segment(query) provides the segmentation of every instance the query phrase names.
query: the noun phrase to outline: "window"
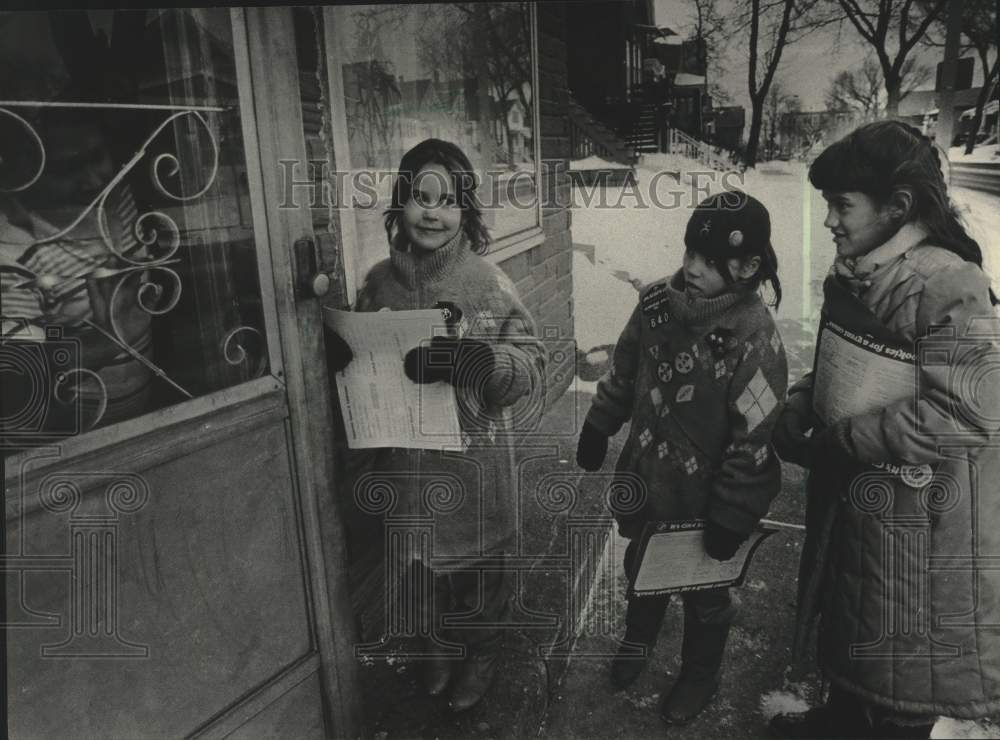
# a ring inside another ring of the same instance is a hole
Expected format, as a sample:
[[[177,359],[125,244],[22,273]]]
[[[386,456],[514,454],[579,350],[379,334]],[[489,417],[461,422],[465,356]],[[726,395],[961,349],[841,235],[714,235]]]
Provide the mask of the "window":
[[[534,6],[530,3],[459,3],[455,4],[349,6],[329,7],[325,14],[328,67],[331,78],[331,124],[338,183],[368,184],[367,192],[352,199],[353,207],[342,215],[348,278],[357,287],[370,268],[389,254],[382,214],[388,206],[393,176],[403,153],[427,137],[451,140],[463,149],[481,177],[479,192],[496,252],[512,246],[530,246],[540,233],[540,208],[537,195],[539,176],[535,94]]]
[[[0,268],[3,315],[3,439],[16,445],[21,435],[58,438],[121,421],[266,376],[269,370],[269,353],[250,204],[230,12],[224,8],[0,14]]]

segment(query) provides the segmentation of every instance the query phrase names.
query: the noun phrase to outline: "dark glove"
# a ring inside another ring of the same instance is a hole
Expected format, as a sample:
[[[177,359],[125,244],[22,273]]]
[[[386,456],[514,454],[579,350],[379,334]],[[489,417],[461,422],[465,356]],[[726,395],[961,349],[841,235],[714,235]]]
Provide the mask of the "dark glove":
[[[354,356],[350,347],[344,339],[337,333],[327,327],[324,327],[325,333],[326,358],[328,367],[331,372],[340,372],[351,362]]]
[[[812,443],[805,433],[814,427],[815,419],[810,403],[810,393],[801,392],[790,395],[776,423],[772,439],[775,450],[781,459],[805,467],[810,466],[810,451]]]
[[[707,554],[717,561],[726,561],[731,559],[749,535],[732,531],[708,519],[704,532],[704,547]]]
[[[576,459],[578,465],[585,470],[592,472],[599,470],[602,466],[607,452],[608,442],[608,437],[589,422],[585,422],[579,438]]]
[[[814,475],[829,475],[838,480],[850,478],[857,472],[861,464],[855,457],[850,436],[849,419],[843,419],[831,426],[815,430],[809,441],[808,452],[809,464]]]
[[[407,377],[417,383],[429,383],[443,380],[455,386],[482,388],[495,366],[494,354],[490,345],[483,341],[472,339],[459,339],[452,337],[434,337],[428,346],[421,346],[410,350],[404,358],[404,367]]]

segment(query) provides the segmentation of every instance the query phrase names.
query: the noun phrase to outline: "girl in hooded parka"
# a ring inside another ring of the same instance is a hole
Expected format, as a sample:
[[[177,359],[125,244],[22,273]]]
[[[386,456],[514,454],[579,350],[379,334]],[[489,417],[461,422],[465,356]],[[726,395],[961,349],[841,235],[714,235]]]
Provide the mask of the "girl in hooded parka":
[[[792,387],[773,440],[779,456],[810,468],[807,487],[807,532],[800,570],[796,654],[801,655],[812,626],[818,621],[820,667],[830,684],[828,703],[805,713],[775,716],[770,727],[780,737],[928,737],[938,715],[975,719],[1000,711],[1000,571],[981,566],[1000,553],[1000,383],[995,303],[978,244],[966,233],[949,198],[936,147],[917,130],[896,120],[864,125],[826,149],[810,167],[809,178],[828,203],[826,225],[833,233],[838,256],[824,284],[824,302],[814,370]],[[874,369],[851,389],[842,380],[858,357]]]

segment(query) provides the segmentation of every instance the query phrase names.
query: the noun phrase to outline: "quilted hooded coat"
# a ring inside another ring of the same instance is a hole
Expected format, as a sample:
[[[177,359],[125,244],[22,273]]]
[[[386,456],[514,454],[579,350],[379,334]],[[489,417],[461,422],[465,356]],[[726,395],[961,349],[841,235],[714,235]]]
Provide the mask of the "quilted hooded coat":
[[[796,650],[799,656],[818,616],[820,664],[829,681],[867,701],[898,712],[972,718],[1000,711],[1000,538],[1000,352],[996,341],[1000,327],[989,300],[989,280],[980,268],[939,247],[929,245],[923,228],[909,224],[875,251],[859,260],[852,280],[831,273],[825,284],[825,313],[833,295],[845,289],[882,329],[914,344],[916,392],[875,411],[848,418],[846,439],[857,464],[830,465],[815,457],[808,483],[807,536],[800,572]],[[812,377],[808,376],[790,389],[790,405],[798,393],[812,394]]]

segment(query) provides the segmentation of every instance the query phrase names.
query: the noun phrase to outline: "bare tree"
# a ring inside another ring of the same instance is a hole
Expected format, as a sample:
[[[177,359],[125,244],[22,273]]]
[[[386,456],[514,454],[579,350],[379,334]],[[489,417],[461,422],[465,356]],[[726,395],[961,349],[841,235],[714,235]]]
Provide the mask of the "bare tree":
[[[842,71],[831,81],[825,96],[826,109],[834,111],[851,110],[858,111],[865,120],[877,118],[881,110],[881,102],[883,86],[881,70],[877,60],[868,53],[859,69]]]
[[[511,95],[520,103],[527,121],[533,121],[533,92],[531,88],[530,47],[530,10],[526,2],[498,4],[459,3],[445,6],[446,12],[436,15],[430,12],[424,16],[425,23],[419,34],[423,42],[419,44],[421,61],[427,68],[442,70],[455,80],[481,73],[492,94],[481,103],[486,107],[485,115],[492,118],[504,129],[507,148],[505,156],[509,165],[514,166],[508,109]],[[435,42],[442,37],[449,39],[449,44]]]
[[[870,44],[880,65],[887,96],[885,112],[890,118],[897,115],[899,103],[906,91],[904,83],[907,72],[912,76],[916,69],[910,53],[939,16],[946,4],[946,0],[932,0],[922,3],[911,0],[837,0],[848,19],[864,40]]]
[[[785,48],[824,26],[839,21],[839,14],[831,13],[829,4],[816,0],[745,0],[739,6],[731,38],[741,37],[745,30],[748,34],[748,89],[752,107],[751,122],[745,158],[746,164],[751,167],[756,163],[763,120],[765,102]]]

